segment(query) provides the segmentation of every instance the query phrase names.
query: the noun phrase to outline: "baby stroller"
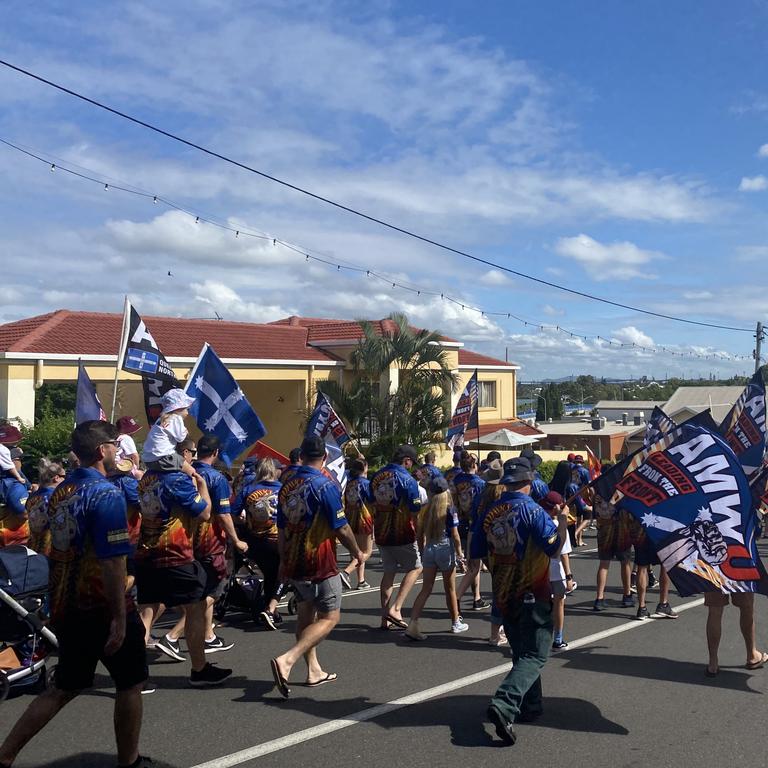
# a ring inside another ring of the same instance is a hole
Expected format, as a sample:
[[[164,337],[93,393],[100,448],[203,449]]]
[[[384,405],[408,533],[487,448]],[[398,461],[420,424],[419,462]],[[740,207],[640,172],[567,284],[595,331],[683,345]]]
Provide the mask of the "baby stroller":
[[[51,647],[58,647],[56,636],[44,625],[41,617],[48,590],[48,563],[45,557],[23,546],[16,545],[0,549],[0,703],[6,698],[12,686],[29,686],[42,691],[47,685],[46,659]]]
[[[220,621],[224,619],[228,611],[234,610],[248,613],[254,621],[258,621],[260,613],[265,609],[265,600],[263,592],[263,576],[257,565],[239,552],[235,552],[234,565],[224,590],[215,605],[214,612],[216,619]],[[296,614],[296,600],[292,586],[286,585],[280,591],[280,597],[288,596],[287,609],[290,614]]]

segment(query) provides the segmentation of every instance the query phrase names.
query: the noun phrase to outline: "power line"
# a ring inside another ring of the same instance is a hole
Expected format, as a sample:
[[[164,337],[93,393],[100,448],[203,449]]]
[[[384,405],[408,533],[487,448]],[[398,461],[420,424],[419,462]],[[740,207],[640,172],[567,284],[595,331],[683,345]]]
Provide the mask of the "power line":
[[[643,352],[662,353],[685,358],[714,359],[737,361],[751,358],[741,355],[725,355],[714,352],[708,354],[674,351],[665,346],[653,347],[630,342],[623,343],[602,336],[585,334],[567,329],[559,325],[547,324],[524,318],[510,312],[487,310],[452,296],[445,292],[403,282],[386,274],[339,259],[331,260],[311,250],[266,233],[222,223],[209,214],[204,216],[165,197],[142,189],[122,181],[115,182],[111,178],[109,183],[97,176],[95,171],[79,166],[79,171],[69,169],[60,158],[56,164],[44,157],[42,152],[23,147],[1,138],[0,143],[46,165],[50,165],[50,170],[68,173],[82,180],[91,182],[103,187],[106,191],[115,190],[152,200],[153,204],[163,204],[191,218],[198,224],[203,223],[234,234],[236,238],[243,236],[272,242],[273,246],[279,245],[309,261],[314,261],[339,271],[357,273],[419,296],[423,295],[436,297],[460,307],[464,311],[474,312],[482,316],[512,319],[526,326],[543,331],[556,331],[575,339],[587,341],[591,339],[611,347],[636,349]]]
[[[255,174],[265,179],[361,218],[443,250],[530,281],[577,296],[626,310],[681,323],[717,329],[753,333],[751,329],[724,325],[678,317],[633,306],[588,293],[524,273],[458,249],[333,200],[248,165],[156,126],[8,62],[0,58],[0,64],[19,73],[131,122],[213,157]]]

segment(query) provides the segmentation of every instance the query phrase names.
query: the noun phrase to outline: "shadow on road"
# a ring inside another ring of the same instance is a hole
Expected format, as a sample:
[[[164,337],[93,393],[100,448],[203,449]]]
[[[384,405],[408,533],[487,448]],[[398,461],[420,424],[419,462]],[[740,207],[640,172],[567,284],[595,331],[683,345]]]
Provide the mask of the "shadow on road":
[[[606,673],[646,679],[726,688],[747,693],[760,693],[749,687],[750,673],[721,669],[720,673],[715,679],[705,678],[705,661],[699,662],[673,660],[661,657],[606,654],[599,653],[600,647],[591,647],[572,651],[566,650],[558,653],[558,658],[565,662],[564,667],[582,671]]]
[[[35,763],[34,768],[86,768],[113,768],[116,764],[116,757],[114,753],[98,753],[90,752],[71,755],[48,762],[42,763]],[[153,760],[153,768],[177,768],[179,767],[162,761]],[[24,762],[23,755],[15,765],[19,768],[31,768],[32,764]]]

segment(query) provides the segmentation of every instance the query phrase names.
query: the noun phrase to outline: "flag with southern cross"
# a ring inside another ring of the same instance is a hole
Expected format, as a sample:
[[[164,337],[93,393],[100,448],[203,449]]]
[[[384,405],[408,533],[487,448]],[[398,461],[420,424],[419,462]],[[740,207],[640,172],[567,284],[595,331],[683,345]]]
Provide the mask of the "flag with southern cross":
[[[176,387],[176,378],[173,370],[160,350],[152,334],[134,307],[126,300],[124,323],[124,335],[119,366],[122,370],[135,374],[154,378],[166,381],[172,381]]]
[[[316,436],[322,438],[325,442],[328,455],[326,459],[326,467],[343,487],[346,482],[345,462],[342,446],[351,440],[345,426],[336,413],[328,397],[323,392],[318,392],[314,409],[308,421],[304,437]]]
[[[741,462],[747,475],[753,474],[761,465],[766,446],[766,395],[765,384],[761,368],[753,377],[725,418],[720,426],[721,433]]]
[[[97,395],[95,387],[81,361],[78,361],[78,373],[76,399],[75,420],[76,425],[91,420],[106,420],[106,415]]]
[[[758,554],[756,543],[756,522],[749,483],[739,459],[722,436],[701,426],[684,423],[632,459],[617,485],[611,502],[618,508],[627,510],[639,521],[681,596],[711,591],[724,593],[757,592],[768,594],[768,576]]]
[[[660,407],[655,406],[649,420],[646,425],[646,429],[643,441],[643,447],[648,448],[666,434],[675,429],[676,424]]]
[[[196,400],[189,410],[203,434],[215,434],[221,442],[219,454],[228,467],[246,449],[266,434],[266,430],[261,420],[249,403],[237,382],[210,346],[206,342],[190,374],[185,392]]]
[[[476,429],[478,425],[478,373],[476,368],[458,401],[450,422],[446,437],[447,448],[454,450],[462,446],[464,441],[464,435],[468,429]]]

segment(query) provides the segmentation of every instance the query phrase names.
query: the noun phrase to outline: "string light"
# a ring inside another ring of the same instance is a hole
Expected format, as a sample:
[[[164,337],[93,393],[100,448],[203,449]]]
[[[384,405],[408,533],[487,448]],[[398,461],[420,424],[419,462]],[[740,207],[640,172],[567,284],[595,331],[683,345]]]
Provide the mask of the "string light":
[[[610,347],[637,349],[645,353],[663,353],[678,357],[686,357],[694,359],[733,361],[751,360],[752,356],[714,353],[703,354],[692,351],[679,351],[669,350],[666,346],[648,347],[641,346],[636,343],[621,343],[598,335],[592,336],[575,333],[558,325],[549,326],[522,318],[510,312],[484,310],[460,301],[442,292],[434,291],[401,283],[371,269],[359,267],[350,263],[342,263],[332,262],[319,256],[308,253],[303,249],[279,238],[259,232],[252,232],[227,226],[211,218],[205,218],[169,200],[158,195],[123,186],[112,185],[92,176],[75,171],[60,164],[50,163],[50,171],[60,170],[69,173],[87,181],[103,184],[106,191],[112,189],[152,199],[153,204],[162,203],[183,214],[194,218],[195,225],[203,222],[223,230],[234,232],[235,237],[244,236],[271,241],[274,248],[278,245],[305,257],[305,262],[314,261],[341,270],[359,273],[387,283],[392,287],[414,293],[418,296],[422,294],[435,296],[459,306],[462,311],[472,311],[478,313],[481,318],[490,317],[504,318],[522,323],[524,327],[533,327],[542,332],[549,330],[567,335],[572,339],[583,339],[586,343],[591,338]],[[8,141],[0,139],[0,143],[47,164],[49,161]]]

